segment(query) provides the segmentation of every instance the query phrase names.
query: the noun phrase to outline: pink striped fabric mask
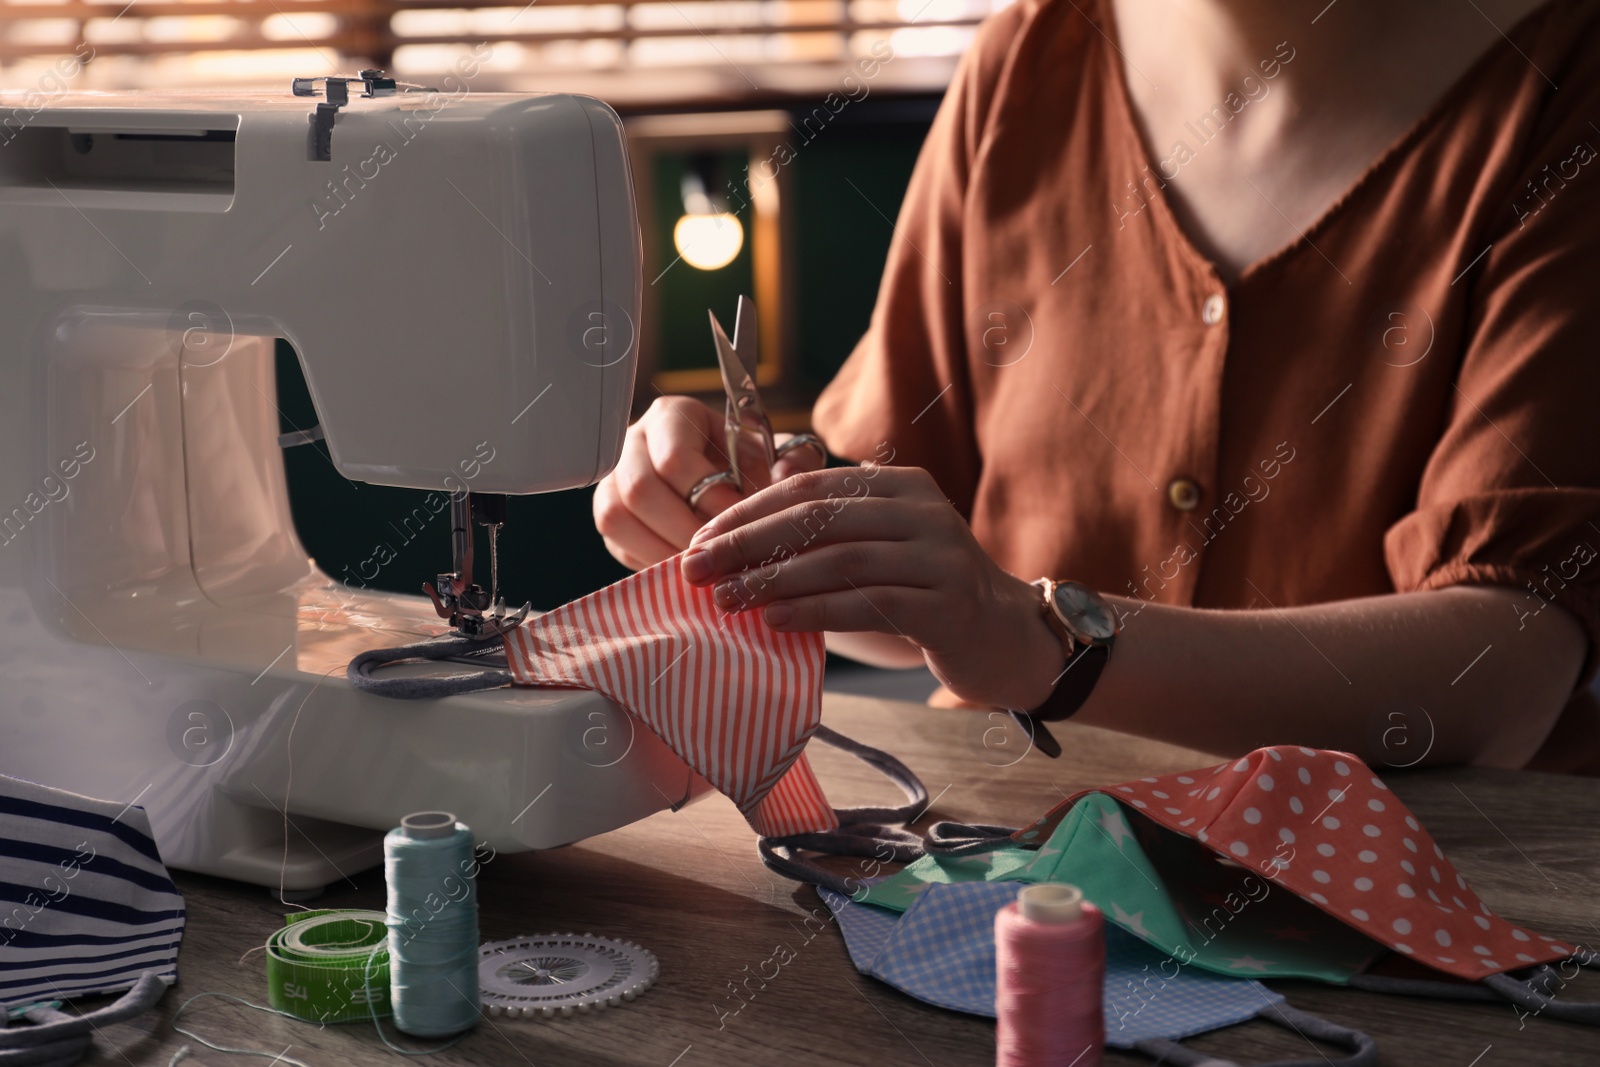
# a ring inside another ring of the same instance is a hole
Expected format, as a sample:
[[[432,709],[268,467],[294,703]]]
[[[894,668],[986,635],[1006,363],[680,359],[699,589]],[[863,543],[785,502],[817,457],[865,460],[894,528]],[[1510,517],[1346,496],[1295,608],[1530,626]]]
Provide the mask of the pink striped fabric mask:
[[[432,699],[509,685],[578,687],[600,692],[641,720],[692,768],[733,801],[759,835],[780,838],[835,829],[840,823],[803,755],[807,740],[819,729],[824,650],[822,634],[774,632],[755,612],[728,615],[715,605],[710,589],[692,586],[682,579],[676,556],[588,596],[527,621],[502,638],[508,669],[444,676],[375,678],[376,668],[407,660],[434,660],[493,651],[499,638],[476,639],[454,634],[407,646],[367,651],[351,660],[346,675],[358,689],[401,699]],[[852,808],[852,815],[892,816],[896,813]]]
[[[727,614],[714,604],[710,588],[693,586],[682,579],[677,556],[529,621],[505,636],[505,653],[513,680],[520,685],[564,685],[596,690],[634,714],[694,769],[733,801],[759,835],[779,837],[834,828],[838,821],[804,755],[805,744],[819,723],[825,644],[821,634],[775,632],[754,612]]]

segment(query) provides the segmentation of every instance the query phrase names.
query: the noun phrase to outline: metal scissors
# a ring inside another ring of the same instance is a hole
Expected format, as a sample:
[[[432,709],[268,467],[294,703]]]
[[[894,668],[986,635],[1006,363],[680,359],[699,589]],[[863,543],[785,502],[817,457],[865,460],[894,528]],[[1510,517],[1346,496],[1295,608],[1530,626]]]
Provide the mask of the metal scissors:
[[[812,448],[825,463],[828,455],[820,439],[811,433],[796,434],[780,444],[775,444],[773,427],[756,385],[757,353],[757,321],[755,304],[748,296],[739,296],[734,336],[731,342],[714,313],[707,311],[726,397],[724,432],[729,469],[712,473],[698,481],[685,497],[692,510],[714,485],[726,484],[743,493],[753,492],[771,484],[771,470],[779,458],[798,448]]]

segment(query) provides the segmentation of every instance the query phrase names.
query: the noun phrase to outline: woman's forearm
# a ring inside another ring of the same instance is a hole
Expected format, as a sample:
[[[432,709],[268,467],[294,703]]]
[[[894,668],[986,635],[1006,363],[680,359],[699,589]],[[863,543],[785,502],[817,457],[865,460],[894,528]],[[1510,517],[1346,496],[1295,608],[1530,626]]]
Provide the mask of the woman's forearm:
[[[1109,663],[1079,716],[1083,721],[1205,750],[1232,753],[1266,745],[1297,744],[1353,751],[1378,764],[1463,763],[1523,767],[1556,724],[1580,672],[1586,639],[1578,620],[1552,604],[1532,613],[1522,591],[1503,587],[1456,587],[1285,609],[1205,610],[1112,598],[1127,616]],[[831,647],[883,665],[904,665],[920,655],[951,695],[976,705],[1032,709],[1046,702],[1064,661],[1063,647],[1045,621],[1038,589],[998,566],[926,470],[873,465],[796,474],[739,502],[702,526],[679,564],[685,581],[711,588],[713,600],[728,611],[758,611],[774,630],[829,633]],[[822,506],[828,513],[816,536],[797,553],[789,542]],[[1413,747],[1397,751],[1394,714]]]
[[[1352,751],[1379,766],[1458,762],[1521,768],[1549,734],[1575,684],[1585,652],[1585,635],[1573,615],[1551,604],[1530,618],[1521,610],[1525,597],[1506,587],[1459,587],[1283,609],[1221,611],[1165,606],[1111,597],[1127,614],[1112,657],[1078,720],[1209,751],[1233,753],[1265,745],[1290,743]]]

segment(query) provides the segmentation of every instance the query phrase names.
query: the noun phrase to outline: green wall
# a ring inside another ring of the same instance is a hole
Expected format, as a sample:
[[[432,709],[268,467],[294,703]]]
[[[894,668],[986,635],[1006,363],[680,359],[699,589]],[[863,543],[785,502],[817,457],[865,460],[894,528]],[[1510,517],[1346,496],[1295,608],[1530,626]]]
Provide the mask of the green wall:
[[[909,177],[932,116],[934,102],[888,102],[874,110],[870,101],[860,104],[861,117],[854,122],[848,109],[813,141],[801,148],[795,167],[796,244],[792,263],[797,280],[798,328],[797,343],[804,379],[815,390],[828,383],[868,325],[893,229],[889,220],[896,219]]]

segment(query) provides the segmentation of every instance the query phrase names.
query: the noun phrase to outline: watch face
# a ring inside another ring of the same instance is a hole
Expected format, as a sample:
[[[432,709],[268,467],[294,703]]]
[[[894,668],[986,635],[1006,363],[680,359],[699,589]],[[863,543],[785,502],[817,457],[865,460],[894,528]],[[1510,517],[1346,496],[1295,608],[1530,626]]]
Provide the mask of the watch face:
[[[1089,588],[1077,582],[1058,582],[1054,588],[1054,600],[1056,609],[1070,630],[1090,642],[1103,643],[1113,638],[1117,633],[1115,618],[1111,607]]]

